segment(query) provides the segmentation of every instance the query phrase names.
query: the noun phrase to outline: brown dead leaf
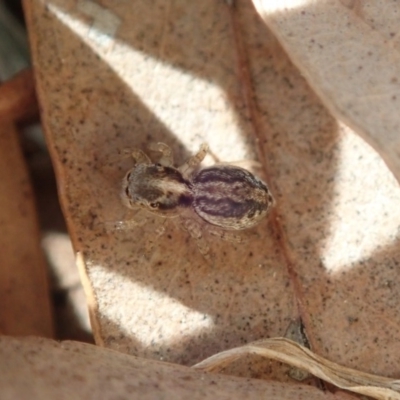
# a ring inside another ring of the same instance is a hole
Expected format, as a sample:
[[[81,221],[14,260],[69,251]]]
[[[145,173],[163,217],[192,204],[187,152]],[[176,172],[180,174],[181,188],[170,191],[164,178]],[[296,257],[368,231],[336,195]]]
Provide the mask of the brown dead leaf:
[[[4,118],[4,114],[0,114],[0,263],[0,301],[1,305],[0,318],[0,333],[11,335],[39,335],[47,337],[53,337],[53,324],[51,312],[49,287],[47,279],[47,266],[40,248],[40,237],[37,218],[29,176],[18,141],[18,131],[12,122]],[[0,88],[0,104],[6,103],[1,96],[4,92]],[[25,114],[21,108],[18,115]],[[14,94],[14,98],[19,97]]]
[[[0,91],[0,119],[6,118],[11,121],[16,121],[27,120],[37,116],[38,112],[38,106],[35,92],[33,72],[31,69],[25,69],[18,73],[9,80],[1,84]]]
[[[399,186],[379,156],[352,131],[332,117],[317,98],[247,0],[234,2],[212,1],[192,2],[180,1],[155,3],[150,7],[147,1],[95,3],[91,1],[29,0],[26,8],[39,94],[48,141],[57,172],[61,198],[76,252],[81,252],[81,262],[97,343],[131,354],[190,365],[210,355],[261,338],[283,336],[290,321],[301,317],[312,351],[342,365],[387,376],[398,376],[400,276],[397,272],[399,256],[400,195]],[[209,243],[215,255],[212,264],[205,261],[192,240],[172,223],[150,216],[147,225],[123,232],[108,232],[103,223],[124,219],[126,213],[119,199],[120,181],[131,163],[117,156],[125,148],[144,148],[151,142],[163,141],[172,147],[179,165],[205,140],[220,160],[258,159],[278,204],[270,218],[244,234],[245,244],[226,243],[212,238]],[[254,360],[234,367],[228,372],[259,377],[279,375],[274,368]],[[158,237],[156,231],[165,226],[165,234]]]
[[[7,337],[0,337],[0,378],[1,396],[3,400],[18,400],[83,399],[109,399],[124,398],[145,400],[156,399],[225,399],[266,398],[270,400],[298,399],[303,400],[350,400],[354,398],[344,393],[331,394],[322,392],[318,389],[297,384],[285,385],[280,383],[229,377],[197,371],[184,367],[130,356],[91,345],[75,342],[65,342],[59,343],[50,340],[35,338],[18,339]]]

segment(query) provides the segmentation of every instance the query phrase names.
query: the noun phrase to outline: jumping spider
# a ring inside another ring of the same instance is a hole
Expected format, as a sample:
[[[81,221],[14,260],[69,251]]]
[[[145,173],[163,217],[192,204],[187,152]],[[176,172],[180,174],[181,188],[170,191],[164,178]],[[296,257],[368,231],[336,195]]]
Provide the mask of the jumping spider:
[[[182,216],[184,211],[190,208],[206,223],[219,228],[221,232],[220,236],[226,238],[230,235],[224,231],[242,230],[255,226],[267,215],[274,203],[273,198],[266,184],[245,169],[229,164],[222,163],[198,170],[200,164],[208,152],[208,145],[202,144],[198,152],[179,167],[174,167],[171,149],[165,143],[158,143],[150,146],[151,150],[161,152],[162,156],[158,163],[154,163],[145,153],[140,150],[133,151],[132,156],[135,161],[134,167],[127,172],[122,183],[121,199],[124,205],[132,209],[141,208],[165,217],[175,217]],[[184,226],[195,239],[201,239],[201,228],[192,220],[185,220]],[[204,243],[198,247],[203,254],[207,253],[207,247]],[[210,226],[212,234],[216,232]]]

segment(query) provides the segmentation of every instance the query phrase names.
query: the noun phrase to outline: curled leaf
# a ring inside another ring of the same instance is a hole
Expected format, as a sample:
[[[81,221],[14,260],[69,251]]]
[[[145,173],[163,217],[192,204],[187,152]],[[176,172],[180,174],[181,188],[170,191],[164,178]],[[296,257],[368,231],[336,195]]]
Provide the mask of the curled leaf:
[[[319,356],[303,346],[286,338],[271,338],[255,342],[219,353],[193,366],[193,368],[216,372],[222,369],[230,363],[243,356],[249,354],[255,354],[289,364],[297,368],[302,369],[340,388],[375,398],[381,400],[389,400],[400,399],[400,380],[395,380],[388,378],[374,375],[344,367]]]

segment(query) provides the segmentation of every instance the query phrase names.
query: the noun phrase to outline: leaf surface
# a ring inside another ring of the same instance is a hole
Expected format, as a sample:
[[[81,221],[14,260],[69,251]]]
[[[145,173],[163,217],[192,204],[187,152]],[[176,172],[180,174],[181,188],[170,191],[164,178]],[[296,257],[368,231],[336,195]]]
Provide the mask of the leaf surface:
[[[219,351],[262,338],[284,336],[290,321],[301,319],[312,351],[340,364],[387,376],[398,375],[399,338],[399,254],[400,192],[397,183],[378,154],[346,126],[333,117],[317,97],[248,1],[237,1],[232,6],[222,1],[187,2],[183,1],[149,3],[138,0],[132,3],[45,0],[30,0],[26,6],[44,124],[57,171],[60,194],[88,296],[97,343],[131,354],[191,365]],[[261,177],[269,183],[277,204],[269,218],[253,229],[243,233],[244,243],[231,243],[206,235],[213,261],[204,258],[189,235],[170,221],[148,215],[146,224],[124,232],[105,230],[106,223],[130,218],[119,199],[120,181],[132,163],[119,155],[123,149],[141,148],[158,141],[171,145],[178,166],[205,141],[222,161],[255,160],[261,164]],[[276,365],[255,358],[231,368],[230,373],[287,378],[276,370]]]
[[[167,400],[180,398],[203,399],[241,399],[250,397],[274,399],[327,400],[349,400],[354,397],[341,393],[332,394],[322,393],[319,389],[297,384],[285,385],[278,382],[268,382],[230,377],[191,370],[190,368],[130,356],[91,345],[75,342],[58,342],[41,338],[13,338],[2,336],[0,340],[0,382],[3,400],[18,399],[22,400],[33,399],[47,400],[54,399],[105,399],[124,398],[149,400],[162,398]]]

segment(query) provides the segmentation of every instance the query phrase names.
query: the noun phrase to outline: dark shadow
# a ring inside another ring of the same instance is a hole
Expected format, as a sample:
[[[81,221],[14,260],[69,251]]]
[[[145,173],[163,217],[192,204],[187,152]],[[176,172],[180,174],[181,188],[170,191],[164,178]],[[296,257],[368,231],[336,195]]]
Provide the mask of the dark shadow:
[[[73,253],[71,247],[71,254],[61,254],[57,256],[57,261],[47,258],[54,322],[55,338],[59,340],[75,340],[90,343],[94,343],[93,337],[83,320],[87,307],[86,302],[82,303],[78,300],[84,298],[82,285],[78,282],[73,283],[73,279],[76,275],[75,271],[76,267]],[[67,230],[58,199],[56,183],[50,158],[47,152],[26,137],[22,137],[22,143],[32,182],[42,238],[47,234],[67,234]],[[45,254],[47,255],[48,248],[45,248]]]

